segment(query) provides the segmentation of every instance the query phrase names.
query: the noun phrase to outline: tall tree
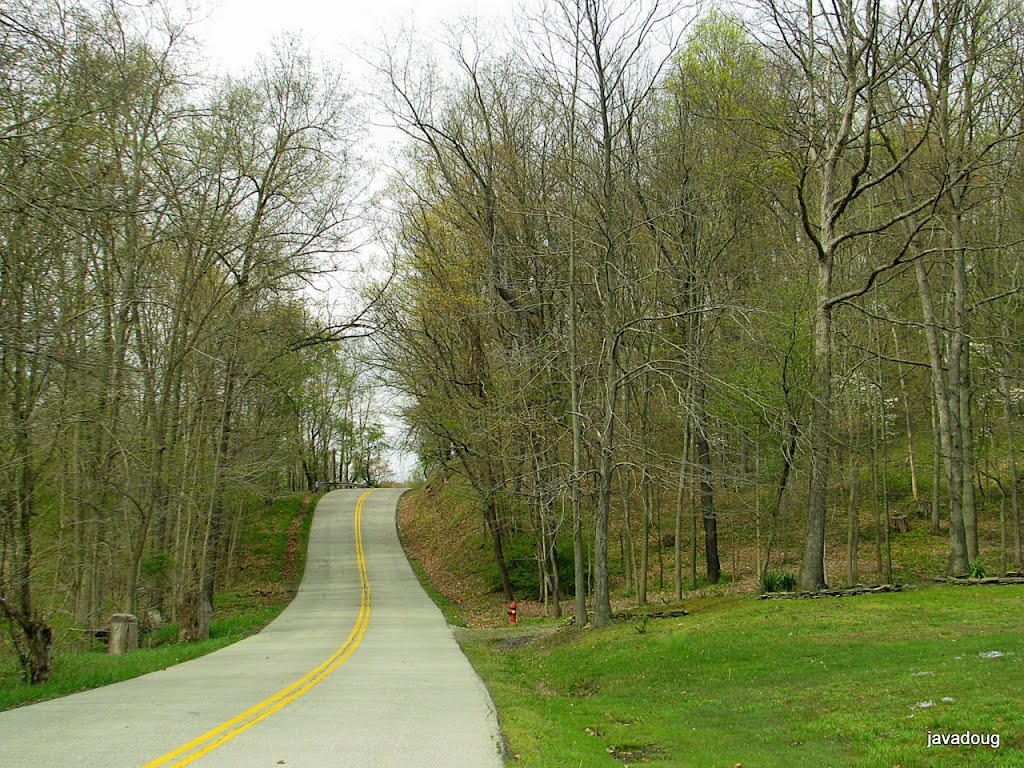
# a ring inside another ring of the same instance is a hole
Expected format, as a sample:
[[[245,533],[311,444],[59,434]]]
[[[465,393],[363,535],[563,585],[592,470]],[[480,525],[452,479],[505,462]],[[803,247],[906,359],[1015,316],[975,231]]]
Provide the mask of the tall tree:
[[[848,290],[837,290],[834,279],[842,259],[851,259],[856,249],[929,205],[938,193],[886,210],[872,212],[867,193],[890,181],[921,147],[921,141],[902,146],[891,156],[884,155],[882,133],[907,107],[888,105],[880,97],[888,82],[921,53],[920,8],[912,3],[890,9],[878,0],[828,0],[806,3],[765,0],[768,51],[778,63],[780,81],[792,83],[788,122],[776,124],[776,148],[783,149],[796,177],[797,212],[815,265],[813,405],[807,435],[810,445],[811,478],[806,532],[800,579],[803,589],[825,588],[825,537],[832,443],[833,314],[838,306],[870,290],[879,277],[909,260],[906,248],[898,248],[892,260],[869,265]]]

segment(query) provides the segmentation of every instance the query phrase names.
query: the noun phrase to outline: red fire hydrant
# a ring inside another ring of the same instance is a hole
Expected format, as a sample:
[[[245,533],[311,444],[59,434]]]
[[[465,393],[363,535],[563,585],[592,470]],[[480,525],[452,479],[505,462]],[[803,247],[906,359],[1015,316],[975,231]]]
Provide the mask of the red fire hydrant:
[[[515,602],[512,602],[509,606],[508,610],[508,614],[510,623],[517,623],[517,606]]]

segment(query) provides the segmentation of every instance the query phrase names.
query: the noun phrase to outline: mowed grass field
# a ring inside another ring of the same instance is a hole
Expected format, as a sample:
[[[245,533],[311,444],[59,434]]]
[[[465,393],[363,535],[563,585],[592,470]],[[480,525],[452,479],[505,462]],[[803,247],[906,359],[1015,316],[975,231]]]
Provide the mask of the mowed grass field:
[[[683,604],[692,614],[678,618],[624,621],[604,630],[553,628],[552,621],[535,621],[511,630],[459,630],[465,650],[491,690],[509,747],[508,764],[548,768],[655,764],[666,766],[879,766],[1024,766],[1024,586],[947,587],[857,597],[761,601],[751,596],[699,600]],[[999,735],[1000,746],[928,746],[928,733]]]

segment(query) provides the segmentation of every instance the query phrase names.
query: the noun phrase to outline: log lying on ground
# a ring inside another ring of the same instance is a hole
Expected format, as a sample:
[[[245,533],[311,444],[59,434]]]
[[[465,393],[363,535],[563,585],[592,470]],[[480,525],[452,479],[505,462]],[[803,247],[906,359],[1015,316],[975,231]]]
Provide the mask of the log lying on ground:
[[[914,586],[909,584],[887,584],[870,587],[853,587],[845,589],[823,590],[818,591],[766,593],[759,595],[759,599],[810,599],[830,597],[841,597],[880,593],[901,592]]]
[[[933,581],[937,583],[966,586],[987,585],[1003,585],[1024,584],[1024,576],[1016,575],[1005,575],[1007,576],[976,578],[946,577],[937,577]]]
[[[645,616],[649,619],[658,619],[679,617],[689,615],[689,612],[684,609],[670,609],[672,610],[646,612],[642,611],[629,611],[616,613],[611,616],[613,621],[630,620],[642,620]],[[564,626],[571,626],[575,625],[575,617],[570,617],[565,621]]]

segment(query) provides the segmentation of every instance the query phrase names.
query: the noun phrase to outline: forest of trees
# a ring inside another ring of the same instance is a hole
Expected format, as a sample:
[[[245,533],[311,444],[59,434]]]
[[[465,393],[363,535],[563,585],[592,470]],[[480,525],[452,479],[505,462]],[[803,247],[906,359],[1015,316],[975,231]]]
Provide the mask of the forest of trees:
[[[195,45],[161,5],[14,0],[0,9],[0,615],[30,682],[49,676],[54,619],[95,628],[114,610],[179,614],[183,640],[206,634],[212,596],[233,554],[239,523],[275,494],[328,481],[378,482],[385,448],[370,382],[380,375],[405,400],[404,417],[428,480],[459,476],[479,506],[503,590],[513,597],[505,550],[528,540],[550,612],[573,591],[578,625],[610,621],[612,580],[644,604],[656,569],[676,593],[738,570],[737,541],[755,541],[757,581],[794,551],[789,533],[798,529],[800,587],[893,580],[889,518],[909,512],[945,542],[948,575],[1023,569],[1016,439],[1022,422],[1021,253],[1024,236],[1024,10],[1018,0],[763,0],[707,11],[660,0],[549,0],[522,11],[513,31],[454,21],[439,39],[402,33],[378,47],[376,96],[406,139],[394,170],[374,199],[393,272],[340,312],[318,301],[352,262],[354,235],[371,229],[359,206],[368,188],[356,101],[333,67],[285,38],[246,77],[212,78],[193,72]]]
[[[407,416],[427,477],[459,475],[479,504],[507,595],[513,595],[504,557],[511,538],[530,537],[540,573],[540,597],[554,614],[575,585],[577,625],[610,621],[609,562],[640,604],[646,601],[655,553],[668,557],[677,597],[697,581],[698,560],[711,583],[723,576],[722,537],[756,539],[758,580],[776,563],[782,528],[800,528],[799,586],[892,581],[889,529],[895,501],[948,541],[947,574],[1021,569],[1020,489],[1015,447],[1021,420],[1024,60],[1024,9],[1017,0],[762,0],[703,13],[659,0],[552,0],[517,21],[512,42],[472,24],[453,24],[440,41],[404,36],[383,47],[378,71],[388,85],[387,109],[410,140],[404,167],[388,187],[396,278],[376,309],[378,354],[393,386],[408,396]],[[873,564],[860,562],[864,526],[875,535]],[[845,559],[845,572],[826,572],[827,555]],[[574,570],[559,565],[559,549],[572,547]],[[983,549],[979,529],[997,531],[996,545]]]
[[[63,626],[101,627],[112,612],[152,610],[180,619],[183,640],[207,635],[212,597],[232,563],[239,522],[258,513],[274,494],[309,488],[319,480],[378,482],[383,468],[383,431],[371,406],[372,392],[352,338],[366,333],[357,310],[339,319],[309,298],[347,262],[360,187],[353,145],[359,135],[350,98],[333,70],[311,59],[296,43],[285,40],[247,77],[213,80],[190,70],[193,55],[185,31],[159,8],[21,0],[0,7],[0,588],[0,622],[31,683],[48,679],[56,616]]]

